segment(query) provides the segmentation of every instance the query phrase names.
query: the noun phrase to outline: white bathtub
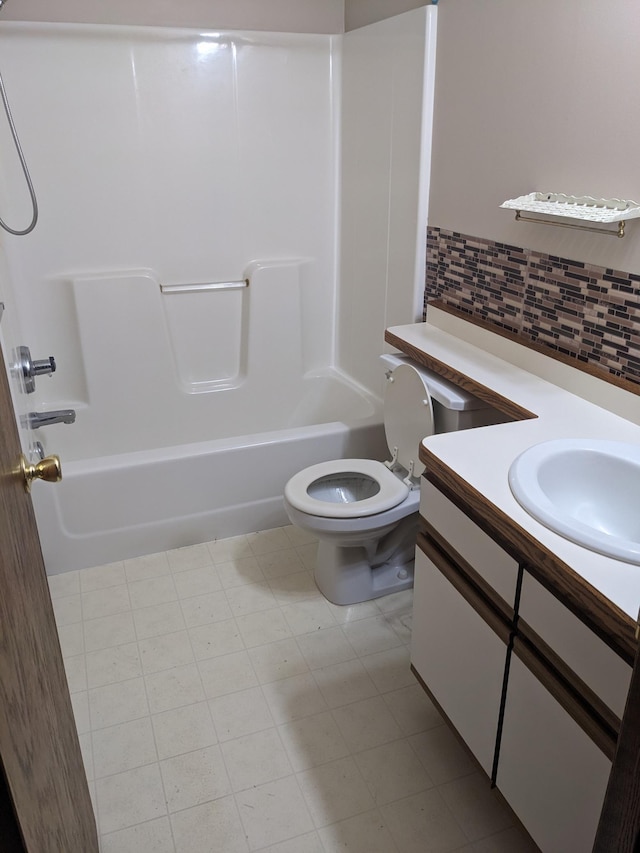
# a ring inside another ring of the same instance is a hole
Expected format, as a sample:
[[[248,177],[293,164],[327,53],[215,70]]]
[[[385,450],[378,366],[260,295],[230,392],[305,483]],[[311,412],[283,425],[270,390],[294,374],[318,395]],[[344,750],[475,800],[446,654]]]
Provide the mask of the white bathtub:
[[[337,373],[303,380],[301,397],[285,406],[276,394],[264,419],[270,423],[269,431],[254,432],[261,419],[261,410],[248,414],[244,427],[235,427],[240,436],[63,462],[63,481],[55,486],[37,484],[32,492],[47,571],[51,574],[288,524],[281,499],[286,480],[303,467],[328,459],[352,456],[383,458],[386,451],[378,400]],[[274,412],[278,413],[281,428],[273,428]],[[72,427],[52,427],[71,431]]]

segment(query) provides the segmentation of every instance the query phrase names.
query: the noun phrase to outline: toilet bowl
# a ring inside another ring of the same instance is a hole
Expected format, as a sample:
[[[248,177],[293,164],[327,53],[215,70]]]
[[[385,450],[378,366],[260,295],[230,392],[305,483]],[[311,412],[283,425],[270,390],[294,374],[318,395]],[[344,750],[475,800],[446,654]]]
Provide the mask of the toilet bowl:
[[[384,427],[391,458],[388,462],[365,459],[341,459],[316,464],[297,473],[285,484],[284,505],[291,523],[317,535],[319,543],[315,572],[316,584],[325,597],[334,604],[349,605],[409,588],[413,585],[413,563],[419,504],[419,483],[424,467],[417,456],[421,440],[435,431],[446,431],[495,422],[496,413],[476,398],[404,356],[385,355],[380,357],[387,368],[384,398]]]

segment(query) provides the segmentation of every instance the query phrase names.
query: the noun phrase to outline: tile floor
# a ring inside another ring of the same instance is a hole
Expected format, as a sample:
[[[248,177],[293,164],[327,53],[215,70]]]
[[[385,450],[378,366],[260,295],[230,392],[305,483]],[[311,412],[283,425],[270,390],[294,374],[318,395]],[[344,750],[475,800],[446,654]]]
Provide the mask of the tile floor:
[[[426,853],[440,850],[473,853],[532,853],[534,846],[514,825],[409,671],[411,592],[343,608],[329,604],[315,588],[312,572],[316,546],[301,530],[284,527],[55,576],[49,579],[74,708],[104,853],[337,853]]]

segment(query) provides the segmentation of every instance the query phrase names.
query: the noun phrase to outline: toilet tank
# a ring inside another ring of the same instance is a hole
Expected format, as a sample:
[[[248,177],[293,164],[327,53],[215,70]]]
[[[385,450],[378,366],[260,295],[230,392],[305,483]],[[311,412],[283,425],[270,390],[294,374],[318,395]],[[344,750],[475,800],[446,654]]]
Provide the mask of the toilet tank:
[[[434,416],[435,433],[457,431],[487,425],[508,422],[513,419],[436,373],[412,360],[409,356],[392,354],[382,354],[380,358],[385,370],[390,371],[401,364],[410,364],[419,371],[424,378],[429,389],[432,400]]]

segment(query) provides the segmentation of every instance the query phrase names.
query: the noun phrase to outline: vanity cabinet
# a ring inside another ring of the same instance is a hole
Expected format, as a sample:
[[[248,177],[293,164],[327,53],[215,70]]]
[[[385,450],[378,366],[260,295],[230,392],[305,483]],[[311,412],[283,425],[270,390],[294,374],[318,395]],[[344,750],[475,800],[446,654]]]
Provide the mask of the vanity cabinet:
[[[535,570],[499,535],[500,543],[466,513],[464,497],[444,492],[424,478],[421,493],[421,524],[416,555],[413,632],[411,657],[413,670],[544,853],[591,853],[632,668],[534,578]],[[477,507],[468,513],[478,521]]]

